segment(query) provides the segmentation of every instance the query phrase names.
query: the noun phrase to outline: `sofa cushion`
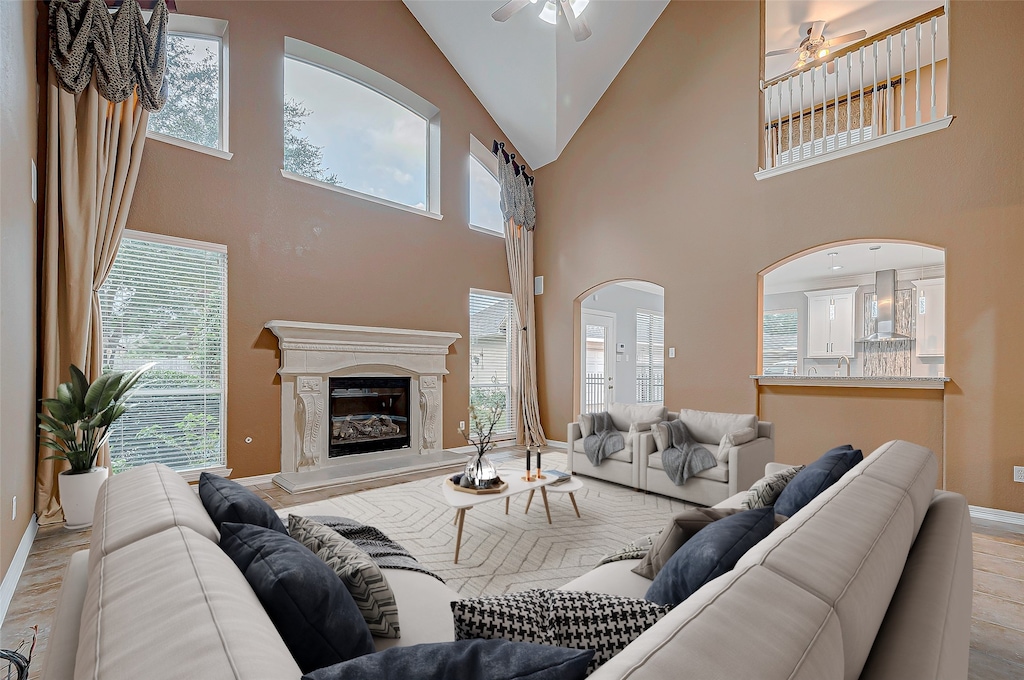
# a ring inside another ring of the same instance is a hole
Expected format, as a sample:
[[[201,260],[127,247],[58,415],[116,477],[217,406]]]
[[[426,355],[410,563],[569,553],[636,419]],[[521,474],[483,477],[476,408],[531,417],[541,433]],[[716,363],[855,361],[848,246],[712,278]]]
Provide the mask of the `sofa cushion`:
[[[788,484],[805,466],[800,465],[788,468],[765,476],[752,485],[741,502],[741,508],[746,509],[773,506],[779,496]]]
[[[221,527],[221,547],[243,574],[270,617],[299,667],[306,672],[375,651],[369,630],[346,587],[332,570],[309,550],[286,534],[258,526],[225,522]]]
[[[589,650],[569,649],[519,642],[474,639],[443,643],[423,644],[410,647],[394,648],[320,669],[303,676],[303,680],[448,680],[500,677],[512,680],[581,680],[587,675],[587,667],[595,652]]]
[[[725,483],[729,481],[729,465],[727,460],[723,462],[719,460],[715,467],[707,469],[693,475],[697,477]],[[716,455],[713,451],[711,455]]]
[[[434,577],[418,572],[396,568],[382,568],[394,595],[401,618],[401,638],[372,638],[378,651],[396,646],[411,646],[417,644],[454,641],[455,637],[450,603],[460,597],[454,590]]]
[[[756,429],[748,427],[725,434],[721,439],[719,443],[719,450],[717,455],[720,460],[728,461],[728,454],[730,449],[736,446],[740,446],[757,438]]]
[[[633,438],[629,436],[627,432],[621,432],[625,444],[624,448],[606,457],[603,462],[609,460],[613,460],[627,463],[631,463],[633,459]],[[576,439],[573,444],[573,450],[578,453],[585,454],[585,447],[583,439]]]
[[[679,410],[678,418],[684,422],[692,435],[696,440],[704,444],[719,444],[725,435],[747,428],[752,428],[756,434],[757,426],[757,416],[740,414],[710,412],[686,409]]]
[[[709,508],[691,508],[676,514],[669,520],[668,524],[654,539],[652,548],[632,570],[636,574],[652,580],[679,548],[710,523],[739,512],[738,508],[717,509]]]
[[[663,421],[667,413],[665,407],[660,404],[630,404],[613,402],[609,405],[607,410],[617,430],[628,432],[632,424],[645,421]]]
[[[271,507],[251,490],[229,479],[205,472],[200,475],[199,486],[199,495],[206,510],[219,530],[222,523],[227,522],[247,524],[265,527],[287,535],[287,530],[281,520]]]
[[[751,548],[770,533],[776,524],[772,508],[761,508],[739,512],[715,521],[702,529],[673,554],[654,579],[645,598],[656,603],[673,606],[678,605],[709,581],[732,569],[740,558]]]
[[[177,473],[165,465],[152,463],[122,472],[108,478],[99,489],[94,514],[95,520],[89,546],[89,568],[91,572],[102,557],[138,540],[176,526],[186,526],[215,543],[220,538],[217,529],[192,487]]]
[[[820,493],[836,482],[847,472],[862,460],[862,452],[849,445],[844,445],[832,449],[799,472],[785,487],[776,500],[776,513],[791,517]]]
[[[608,660],[669,611],[670,607],[653,604],[644,600],[590,592],[534,589],[501,596],[473,598],[452,602],[457,639],[502,639],[594,650],[595,654],[590,664],[591,671]]]
[[[401,638],[398,608],[391,588],[381,569],[365,551],[330,528],[311,519],[289,514],[288,521],[289,535],[313,552],[339,576],[352,596],[372,635],[387,638]]]
[[[149,680],[178,680],[182,678],[275,678],[295,680],[301,675],[284,642],[245,579],[215,543],[186,527],[172,527],[162,532],[143,538],[103,557],[89,576],[74,674],[75,679],[114,678],[145,678]]]

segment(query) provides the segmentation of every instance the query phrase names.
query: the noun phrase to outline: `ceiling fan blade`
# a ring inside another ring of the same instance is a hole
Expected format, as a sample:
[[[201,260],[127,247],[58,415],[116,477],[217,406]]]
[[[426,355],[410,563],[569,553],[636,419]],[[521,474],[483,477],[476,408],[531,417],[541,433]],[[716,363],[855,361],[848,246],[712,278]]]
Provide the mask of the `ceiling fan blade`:
[[[826,24],[826,22],[822,21],[815,21],[812,25],[809,37],[811,42],[814,42],[820,39]]]
[[[831,38],[828,39],[827,44],[830,46],[835,46],[863,39],[867,36],[867,32],[865,30],[861,30],[855,32]]]
[[[790,71],[795,71],[798,69],[802,68],[805,64],[799,60],[797,60],[791,67]]]
[[[527,5],[530,4],[530,0],[509,0],[492,14],[492,18],[496,21],[503,22],[507,20],[513,15],[522,9]]]
[[[798,46],[796,47],[771,51],[765,54],[766,57],[777,56],[789,54],[799,52],[801,48]]]
[[[564,13],[569,27],[573,34],[575,41],[579,42],[585,40],[591,36],[592,32],[587,23],[582,17],[577,17],[570,4],[570,0],[559,0],[559,3]]]

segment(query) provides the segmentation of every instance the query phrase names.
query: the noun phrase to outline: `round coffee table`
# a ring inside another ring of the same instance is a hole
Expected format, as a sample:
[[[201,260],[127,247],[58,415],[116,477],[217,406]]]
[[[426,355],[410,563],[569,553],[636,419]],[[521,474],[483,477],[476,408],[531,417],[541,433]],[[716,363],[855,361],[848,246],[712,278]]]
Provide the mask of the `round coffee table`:
[[[585,486],[580,478],[574,475],[568,481],[556,484],[551,484],[546,487],[546,492],[549,494],[557,493],[562,494],[568,494],[576,514],[579,519],[581,517],[574,494]],[[533,499],[535,490],[531,490],[528,497],[524,514],[528,513],[531,503]]]

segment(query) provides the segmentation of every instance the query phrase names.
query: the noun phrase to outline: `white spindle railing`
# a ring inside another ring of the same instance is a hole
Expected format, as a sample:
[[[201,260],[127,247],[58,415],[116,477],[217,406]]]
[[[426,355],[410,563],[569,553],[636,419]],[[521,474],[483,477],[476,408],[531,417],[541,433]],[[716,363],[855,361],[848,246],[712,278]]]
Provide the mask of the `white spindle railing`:
[[[948,53],[948,35],[945,11],[941,8],[899,26],[833,52],[824,62],[820,60],[771,80],[763,85],[765,169],[772,169],[800,161],[820,160],[841,150],[921,126],[948,116],[948,69],[938,73]]]

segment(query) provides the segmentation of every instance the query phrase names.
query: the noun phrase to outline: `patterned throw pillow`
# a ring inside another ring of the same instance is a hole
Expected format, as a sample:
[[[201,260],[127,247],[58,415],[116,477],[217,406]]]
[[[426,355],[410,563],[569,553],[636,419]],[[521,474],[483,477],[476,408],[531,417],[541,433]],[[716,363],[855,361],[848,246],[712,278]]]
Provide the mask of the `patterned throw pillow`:
[[[392,591],[382,571],[366,552],[328,527],[304,517],[289,515],[289,534],[312,551],[340,577],[354,600],[370,631],[374,636],[386,638],[400,638],[400,631],[397,604]]]
[[[783,470],[766,476],[754,483],[741,503],[742,509],[750,509],[770,506],[774,504],[788,483],[806,466],[800,465]]]
[[[502,596],[474,598],[452,602],[456,639],[485,638],[538,643],[576,649],[594,650],[595,654],[588,667],[590,672],[613,657],[669,611],[671,607],[655,604],[638,599],[588,592],[534,589]]]

